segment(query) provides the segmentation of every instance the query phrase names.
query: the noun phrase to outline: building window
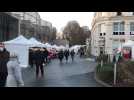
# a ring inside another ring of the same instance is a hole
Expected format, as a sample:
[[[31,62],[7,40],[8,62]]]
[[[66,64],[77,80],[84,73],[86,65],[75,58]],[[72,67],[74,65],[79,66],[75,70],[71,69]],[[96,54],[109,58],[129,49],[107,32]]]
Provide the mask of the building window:
[[[130,35],[134,35],[134,22],[131,22],[130,25]]]
[[[117,12],[117,16],[121,16],[123,14],[121,12]]]
[[[116,22],[114,23],[113,24],[113,35],[124,35],[124,22]]]
[[[98,32],[101,32],[101,24],[99,24],[98,27]]]
[[[115,22],[113,26],[114,29],[113,30],[114,32],[118,31],[119,27],[118,23],[119,24],[118,22]]]
[[[100,33],[100,36],[102,36],[102,33]]]
[[[102,33],[105,35],[106,35],[106,33]]]
[[[134,32],[134,22],[131,22],[130,25],[130,31],[133,32]]]
[[[124,30],[124,22],[119,23],[120,25],[119,24],[120,28],[120,31],[123,32]]]

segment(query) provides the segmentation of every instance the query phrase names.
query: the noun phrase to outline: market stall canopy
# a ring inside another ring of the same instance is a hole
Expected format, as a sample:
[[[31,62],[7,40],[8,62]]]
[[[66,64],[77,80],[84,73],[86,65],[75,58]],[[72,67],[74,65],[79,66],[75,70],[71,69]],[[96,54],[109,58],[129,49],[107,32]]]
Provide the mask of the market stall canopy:
[[[60,44],[59,49],[63,49],[64,51],[65,48],[62,44],[61,46]]]
[[[45,46],[48,48],[52,48],[52,45],[48,44],[50,43],[45,43]]]
[[[23,45],[27,45],[32,46],[33,44],[33,43],[26,39],[24,36],[21,35],[19,36],[18,37],[14,39],[9,41],[5,41],[4,44],[10,44]]]
[[[75,45],[73,46],[69,49],[70,51],[73,50],[76,52],[78,52],[79,48],[80,50],[81,45]]]
[[[58,47],[55,43],[55,45],[52,45],[52,48],[58,49]]]
[[[46,47],[45,44],[42,43],[38,41],[34,38],[33,37],[28,40],[34,44],[34,46],[41,47]]]
[[[6,49],[11,53],[16,53],[18,55],[18,59],[20,63],[20,66],[23,67],[28,67],[29,63],[29,48],[33,46],[33,43],[26,39],[24,36],[21,35],[16,38],[12,40],[4,42]]]

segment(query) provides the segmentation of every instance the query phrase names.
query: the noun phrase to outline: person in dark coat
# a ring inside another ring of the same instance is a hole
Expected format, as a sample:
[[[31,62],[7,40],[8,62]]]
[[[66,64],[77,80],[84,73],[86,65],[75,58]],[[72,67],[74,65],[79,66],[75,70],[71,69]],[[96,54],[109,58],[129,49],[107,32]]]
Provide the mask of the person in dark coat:
[[[113,59],[113,63],[116,63],[116,58],[114,54]]]
[[[58,57],[60,61],[61,64],[64,57],[64,53],[63,50],[60,50],[58,54]]]
[[[80,58],[84,56],[84,48],[82,46],[79,50]]]
[[[0,87],[5,87],[6,83],[7,75],[8,77],[7,63],[9,61],[10,53],[4,48],[0,48]]]
[[[33,68],[34,60],[34,53],[32,49],[30,49],[29,52],[29,63],[32,68]]]
[[[47,49],[45,48],[44,47],[43,55],[45,64],[49,63],[48,62],[48,57],[49,53]]]
[[[68,60],[69,54],[69,50],[65,50],[64,53],[65,59],[66,57],[66,63]]]
[[[35,55],[36,57],[35,53],[36,54],[34,49],[33,48],[31,55],[32,59],[31,57],[32,61],[32,64],[31,62],[32,66],[32,68],[35,64],[35,59],[36,61]]]
[[[73,61],[74,61],[74,57],[75,53],[73,49],[70,53],[72,60]]]
[[[43,57],[42,52],[39,48],[35,53],[35,57],[36,71],[36,76],[38,79],[39,75],[39,70],[41,70],[41,74],[43,78],[44,75],[44,71],[43,64],[44,60]]]

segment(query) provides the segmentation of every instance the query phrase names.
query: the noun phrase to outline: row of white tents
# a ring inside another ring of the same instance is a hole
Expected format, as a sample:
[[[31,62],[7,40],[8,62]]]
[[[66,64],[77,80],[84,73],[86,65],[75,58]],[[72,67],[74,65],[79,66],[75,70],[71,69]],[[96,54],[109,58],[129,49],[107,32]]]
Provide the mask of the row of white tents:
[[[18,37],[14,39],[9,41],[5,41],[4,44],[7,50],[11,53],[16,53],[18,56],[21,68],[22,67],[28,67],[29,63],[29,48],[34,47],[44,47],[48,49],[50,49],[55,48],[56,50],[65,49],[65,47],[63,46],[51,45],[48,43],[44,44],[38,41],[34,38],[29,39],[29,40],[24,37],[24,36],[21,35],[19,36]]]
[[[38,41],[34,38],[29,39],[29,40],[24,37],[24,36],[21,35],[19,36],[18,37],[14,39],[9,41],[5,41],[4,44],[7,50],[11,53],[16,53],[18,56],[21,68],[22,67],[28,67],[29,63],[29,48],[34,47],[44,47],[48,49],[49,50],[54,48],[55,49],[58,51],[62,49],[63,50],[67,49],[72,50],[73,48],[76,53],[78,50],[82,45],[77,45],[73,46],[70,48],[62,46],[63,45],[58,46],[55,44],[56,45],[52,45],[48,43],[46,43],[44,44]]]
[[[81,47],[85,47],[87,45],[75,45],[69,48],[70,52],[71,50],[75,50],[74,51],[76,54]]]

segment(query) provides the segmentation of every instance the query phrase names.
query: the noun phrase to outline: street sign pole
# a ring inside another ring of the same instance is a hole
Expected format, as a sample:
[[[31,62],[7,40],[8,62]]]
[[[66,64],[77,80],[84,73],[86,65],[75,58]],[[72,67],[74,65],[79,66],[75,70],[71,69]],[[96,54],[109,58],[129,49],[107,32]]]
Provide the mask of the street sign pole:
[[[116,60],[114,64],[114,85],[116,85],[117,75],[117,64],[120,54],[118,53],[116,53]]]
[[[114,68],[114,85],[116,85],[116,75],[117,77],[116,73],[117,69],[117,65],[115,61]]]

